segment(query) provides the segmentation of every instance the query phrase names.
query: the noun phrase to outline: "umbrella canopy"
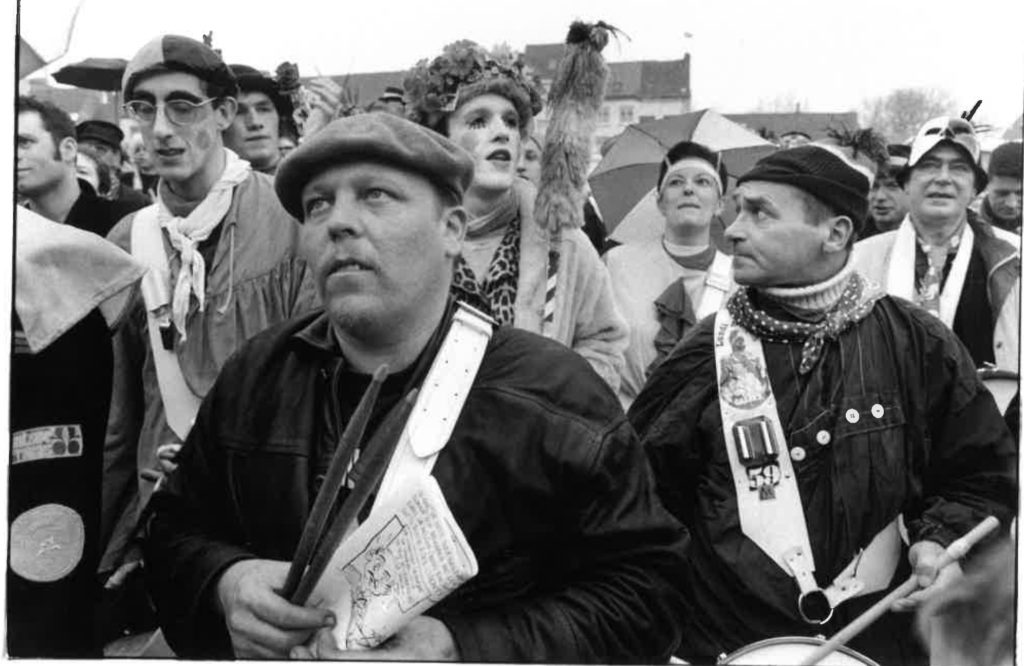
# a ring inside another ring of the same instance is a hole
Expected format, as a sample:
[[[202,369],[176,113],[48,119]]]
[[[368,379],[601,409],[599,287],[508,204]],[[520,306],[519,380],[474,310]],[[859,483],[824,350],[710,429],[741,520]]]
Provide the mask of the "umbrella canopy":
[[[127,60],[119,58],[88,58],[82,61],[65,66],[54,74],[53,78],[60,83],[87,89],[102,91],[120,91],[122,78],[127,65]]]
[[[749,130],[711,110],[700,111],[631,125],[620,136],[589,177],[591,189],[609,234],[621,242],[634,239],[634,226],[642,227],[640,237],[659,237],[663,226],[663,219],[657,211],[654,192],[659,166],[668,150],[678,142],[686,140],[697,142],[721,153],[731,183],[748,170],[762,157],[776,150],[775,146]],[[627,228],[616,229],[627,222],[631,225]]]

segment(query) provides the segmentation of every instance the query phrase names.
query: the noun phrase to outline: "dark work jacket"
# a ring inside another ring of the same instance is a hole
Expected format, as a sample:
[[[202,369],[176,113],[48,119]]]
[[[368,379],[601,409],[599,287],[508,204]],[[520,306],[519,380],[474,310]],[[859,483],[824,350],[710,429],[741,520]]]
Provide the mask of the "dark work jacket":
[[[80,229],[92,232],[104,237],[121,218],[148,205],[145,201],[112,201],[99,197],[91,185],[86,181],[79,179],[81,193],[65,219],[65,223]]]
[[[73,567],[54,581],[30,571],[27,578],[9,567],[7,574],[7,651],[13,657],[102,657],[102,646],[94,628],[99,589],[94,577],[99,558],[99,522],[104,434],[110,398],[112,354],[108,326],[98,310],[94,310],[42,351],[31,354],[15,314],[10,377],[10,427],[12,433],[46,427],[55,435],[43,457],[27,457],[12,449],[8,474],[8,526],[29,511],[51,512],[51,526],[78,524],[82,529],[19,532],[19,542],[33,548],[30,555],[39,553],[34,569],[44,569],[45,556],[72,553],[76,547],[62,539],[70,536],[83,550]],[[81,438],[72,435],[77,425]],[[78,515],[76,520],[67,521],[68,515]],[[70,566],[71,560],[58,560]]]
[[[479,574],[427,612],[450,628],[462,658],[470,661],[624,662],[664,660],[676,646],[681,601],[673,583],[679,579],[687,535],[657,501],[648,465],[614,395],[583,359],[561,345],[519,329],[497,328],[451,438],[432,471],[479,562]],[[226,365],[204,402],[181,455],[180,467],[154,496],[145,547],[146,569],[164,633],[172,648],[182,657],[228,657],[231,653],[223,619],[213,610],[218,578],[227,566],[250,557],[290,561],[311,505],[319,430],[337,353],[331,350],[327,317],[321,312],[280,325],[255,337]]]
[[[800,446],[807,455],[794,464],[819,583],[824,589],[872,538],[902,512],[912,543],[927,539],[946,546],[991,513],[1008,526],[1016,499],[1016,464],[1012,440],[992,398],[980,383],[967,350],[938,319],[912,304],[886,296],[877,302],[866,318],[826,344],[822,359],[808,375],[798,375],[801,345],[762,341],[767,367],[790,452]],[[758,640],[787,635],[834,634],[883,593],[846,601],[825,626],[808,625],[798,617],[796,582],[741,532],[732,475],[722,434],[712,334],[714,316],[700,323],[653,375],[629,412],[652,463],[659,493],[668,509],[688,527],[691,537],[684,587],[687,612],[679,619],[684,640],[679,655],[690,661],[708,660]],[[850,646],[885,664],[928,663],[913,641],[912,614],[887,614]],[[891,586],[899,585],[910,572],[903,555]]]

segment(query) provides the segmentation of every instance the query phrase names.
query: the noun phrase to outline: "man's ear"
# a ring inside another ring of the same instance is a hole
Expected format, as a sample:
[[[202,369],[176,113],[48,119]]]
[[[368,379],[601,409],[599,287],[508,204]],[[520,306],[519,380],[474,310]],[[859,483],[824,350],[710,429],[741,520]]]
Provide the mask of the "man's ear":
[[[841,252],[847,250],[850,241],[854,234],[855,228],[853,222],[848,216],[841,215],[827,219],[823,224],[827,225],[828,232],[824,241],[823,248],[826,253],[832,253]]]
[[[442,216],[443,231],[446,254],[449,258],[453,258],[461,253],[462,247],[462,242],[464,238],[468,221],[468,214],[462,205],[443,208]]]
[[[76,161],[78,151],[78,147],[76,139],[72,137],[65,137],[58,145],[58,152],[62,163],[74,166]]]
[[[218,129],[222,132],[232,125],[238,109],[238,104],[236,99],[232,97],[226,97],[214,103],[214,111],[216,115]]]

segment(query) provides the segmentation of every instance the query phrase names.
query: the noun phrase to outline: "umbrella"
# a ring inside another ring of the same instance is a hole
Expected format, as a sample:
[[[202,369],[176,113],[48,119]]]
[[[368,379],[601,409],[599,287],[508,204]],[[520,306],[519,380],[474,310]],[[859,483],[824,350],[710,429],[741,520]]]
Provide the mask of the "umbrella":
[[[695,141],[721,153],[731,182],[747,171],[762,157],[776,150],[774,146],[755,133],[711,110],[702,110],[686,114],[647,121],[629,126],[617,140],[589,177],[589,183],[609,235],[620,242],[660,237],[664,222],[656,206],[654,189],[660,164],[668,150],[682,140]]]
[[[82,61],[64,66],[52,76],[59,83],[87,89],[102,91],[120,91],[122,78],[128,62],[120,58],[88,58]]]

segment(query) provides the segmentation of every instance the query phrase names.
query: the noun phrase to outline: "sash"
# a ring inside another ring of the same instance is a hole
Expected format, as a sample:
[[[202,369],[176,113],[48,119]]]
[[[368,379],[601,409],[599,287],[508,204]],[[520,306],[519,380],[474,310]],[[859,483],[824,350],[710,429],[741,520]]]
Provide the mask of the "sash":
[[[707,272],[705,279],[705,284],[701,301],[695,313],[695,319],[699,321],[720,310],[732,285],[731,274],[731,257],[720,252],[716,252],[714,259]]]
[[[484,356],[493,328],[493,320],[462,302],[458,302],[450,327],[422,384],[418,398],[387,469],[372,508],[386,504],[406,479],[415,474],[430,474],[438,456],[449,440]]]
[[[171,311],[166,304],[170,302],[170,271],[157,214],[158,205],[154,204],[138,211],[132,225],[131,236],[131,254],[151,269],[142,277],[141,290],[147,313],[147,325],[161,399],[164,405],[167,422],[173,432],[184,442],[189,433],[201,403],[201,398],[195,395],[188,386],[184,378],[174,349],[165,348],[161,331],[171,332]]]
[[[895,571],[901,547],[896,519],[888,525],[850,563],[826,590],[821,590],[814,577],[815,566],[798,486],[789,450],[783,433],[760,339],[736,324],[727,309],[723,308],[716,315],[714,330],[715,357],[724,439],[736,492],[741,531],[784,571],[795,579],[799,590],[798,609],[805,622],[824,625],[831,617],[834,608],[850,598],[887,588]]]
[[[889,261],[886,279],[886,292],[916,303],[916,291],[915,282],[916,232],[908,215],[897,230]],[[935,313],[948,328],[952,329],[956,311],[962,291],[974,243],[974,234],[969,223],[965,223],[959,246],[940,296],[939,312]]]

